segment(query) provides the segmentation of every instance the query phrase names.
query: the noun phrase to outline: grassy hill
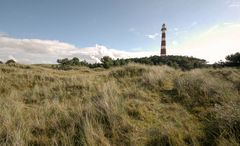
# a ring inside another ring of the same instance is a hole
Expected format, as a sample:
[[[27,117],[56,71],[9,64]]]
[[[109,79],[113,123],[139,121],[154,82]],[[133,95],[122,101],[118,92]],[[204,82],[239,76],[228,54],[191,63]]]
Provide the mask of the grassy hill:
[[[232,68],[214,69],[197,69],[185,72],[165,66],[148,66],[136,64],[131,64],[121,67],[117,67],[106,70],[101,68],[92,69],[81,67],[71,70],[66,71],[60,70],[55,70],[47,66],[21,65],[11,64],[9,65],[0,65],[0,145],[87,145],[91,146],[98,145],[134,145],[138,146],[145,145],[150,146],[154,145],[165,146],[174,145],[178,146],[189,145],[189,146],[214,145],[226,146],[239,145],[240,141],[240,70]]]

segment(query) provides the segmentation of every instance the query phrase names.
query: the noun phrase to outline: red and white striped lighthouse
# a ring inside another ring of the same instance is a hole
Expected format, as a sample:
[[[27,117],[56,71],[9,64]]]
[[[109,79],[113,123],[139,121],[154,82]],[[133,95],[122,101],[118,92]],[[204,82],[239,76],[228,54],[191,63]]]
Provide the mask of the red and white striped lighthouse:
[[[161,56],[166,56],[166,33],[167,29],[165,24],[163,24],[162,27],[161,32],[162,30],[162,34],[161,47]]]

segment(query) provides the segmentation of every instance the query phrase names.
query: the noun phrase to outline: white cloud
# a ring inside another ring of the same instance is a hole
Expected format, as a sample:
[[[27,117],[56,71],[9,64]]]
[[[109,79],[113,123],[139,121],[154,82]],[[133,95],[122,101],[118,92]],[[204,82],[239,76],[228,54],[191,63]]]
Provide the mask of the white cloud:
[[[228,6],[230,7],[240,7],[240,2],[238,3],[233,3]]]
[[[178,43],[177,41],[173,41],[172,40],[171,45],[175,47],[176,45],[177,47]]]
[[[27,63],[40,63],[47,60],[54,62],[57,58],[66,56],[71,55],[71,51],[78,49],[75,46],[65,43],[57,41],[44,40],[34,39],[18,39],[4,36],[0,36],[0,58],[1,60],[5,60],[10,59],[9,56],[14,56],[14,59],[20,61],[18,62]]]
[[[222,24],[226,25],[234,25],[234,23],[232,22],[226,22]]]
[[[227,0],[226,2],[229,8],[230,7],[231,8],[236,7],[240,7],[240,0]]]
[[[106,47],[101,45],[97,45],[93,47],[79,48],[73,45],[66,43],[54,40],[50,40],[28,39],[18,39],[4,36],[0,36],[0,60],[5,61],[9,59],[13,59],[21,63],[56,63],[57,58],[63,58],[67,57],[69,58],[74,57],[78,57],[82,60],[85,60],[91,63],[100,62],[100,58],[104,56],[109,56],[115,59],[119,58],[140,57],[153,55],[158,52],[131,52],[121,51],[114,49],[110,49]]]
[[[13,60],[17,62],[17,59],[11,55],[9,55],[8,58]]]
[[[192,21],[191,27],[193,27],[199,24],[197,23],[199,22],[195,21],[193,23]]]
[[[144,35],[148,38],[154,40],[159,37],[159,33],[155,33],[155,34]]]
[[[171,54],[180,55],[185,55],[192,56],[205,59],[209,61],[211,63],[213,63],[220,60],[224,60],[225,56],[238,52],[240,52],[240,40],[239,42],[240,34],[240,24],[235,24],[229,23],[227,24],[214,26],[204,32],[201,33],[190,39],[180,43],[176,46],[170,45],[175,48],[169,50]]]

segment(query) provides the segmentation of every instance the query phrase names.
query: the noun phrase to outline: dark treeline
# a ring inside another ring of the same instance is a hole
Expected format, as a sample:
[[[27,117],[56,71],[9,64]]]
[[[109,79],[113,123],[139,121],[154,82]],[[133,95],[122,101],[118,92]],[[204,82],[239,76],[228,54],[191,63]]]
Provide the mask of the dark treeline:
[[[220,61],[213,64],[207,64],[207,61],[203,59],[193,58],[195,57],[179,56],[155,56],[138,58],[118,59],[113,59],[108,56],[103,56],[105,57],[101,58],[101,63],[94,63],[92,64],[85,61],[80,61],[79,58],[75,57],[71,59],[66,58],[57,60],[58,65],[53,65],[55,69],[56,68],[65,70],[72,69],[72,67],[77,66],[83,66],[91,68],[105,68],[107,69],[111,67],[114,67],[126,65],[130,63],[136,63],[150,65],[167,65],[176,69],[189,70],[197,68],[212,67],[216,68],[229,67],[240,67],[240,54],[238,51],[237,53],[226,56],[226,61]],[[5,64],[9,64],[16,63],[13,59],[6,61]],[[3,64],[2,60],[1,62],[0,60],[0,64]]]
[[[79,59],[75,57],[72,59],[66,59],[68,58],[62,59],[58,59],[57,61],[59,64],[58,68],[61,69],[67,69],[71,66],[86,66],[90,68],[98,68],[96,67],[108,68],[112,67],[121,66],[125,65],[129,63],[137,63],[149,65],[167,65],[176,68],[180,68],[184,70],[188,70],[196,68],[200,68],[208,66],[206,60],[196,58],[192,57],[180,56],[155,56],[139,58],[118,59],[115,59],[115,60],[107,56],[101,58],[101,63],[96,63],[92,64],[88,63],[85,61],[79,61]]]
[[[71,59],[66,58],[64,59],[59,59],[56,61],[60,64],[56,67],[59,69],[71,69],[72,66],[85,66],[91,68],[107,68],[126,65],[126,64],[131,63],[137,63],[149,65],[167,65],[176,69],[189,70],[197,68],[212,67],[218,68],[219,67],[239,67],[240,65],[240,53],[234,53],[236,54],[228,55],[226,58],[226,62],[220,61],[211,65],[212,64],[207,64],[207,61],[203,59],[193,58],[195,57],[179,56],[155,56],[138,58],[118,59],[113,59],[108,56],[101,58],[101,63],[96,63],[92,64],[85,61],[81,61],[77,58],[75,57]]]
[[[17,62],[12,59],[9,60],[8,59],[5,63],[5,64],[12,64],[16,63]],[[4,64],[4,63],[5,62],[0,61],[0,64]]]
[[[226,59],[225,63],[224,61],[220,61],[216,63],[213,64],[213,67],[217,68],[226,67],[240,67],[240,54],[238,51],[237,53],[226,56],[225,60]]]

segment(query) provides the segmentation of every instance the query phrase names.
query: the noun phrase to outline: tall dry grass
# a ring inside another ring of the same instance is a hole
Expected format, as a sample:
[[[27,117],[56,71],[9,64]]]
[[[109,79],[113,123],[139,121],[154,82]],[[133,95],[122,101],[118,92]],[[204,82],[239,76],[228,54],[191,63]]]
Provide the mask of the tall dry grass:
[[[133,64],[108,70],[93,70],[86,68],[77,68],[67,71],[55,70],[48,66],[21,65],[14,64],[10,65],[0,65],[0,145],[107,145],[195,145],[239,145],[240,141],[240,97],[240,70],[230,68],[222,69],[199,69],[187,72],[176,70],[166,66],[149,66]]]

